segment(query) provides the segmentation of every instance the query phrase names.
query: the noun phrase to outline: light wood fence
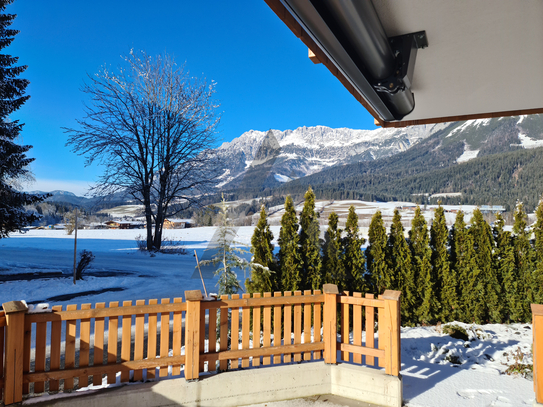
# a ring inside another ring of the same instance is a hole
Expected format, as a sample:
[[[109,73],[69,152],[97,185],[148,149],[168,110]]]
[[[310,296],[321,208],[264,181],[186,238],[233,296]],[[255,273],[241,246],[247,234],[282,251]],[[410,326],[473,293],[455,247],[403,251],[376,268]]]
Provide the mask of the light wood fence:
[[[185,291],[185,302],[180,298],[132,302],[87,304],[54,307],[52,312],[35,314],[27,312],[27,307],[21,302],[3,303],[4,312],[0,313],[0,346],[3,356],[0,360],[0,387],[5,405],[22,401],[23,395],[45,392],[68,391],[94,384],[149,380],[170,376],[180,376],[182,371],[186,380],[196,380],[202,372],[221,371],[305,361],[344,362],[385,368],[385,373],[398,376],[400,367],[400,292],[387,291],[377,299],[369,294],[338,292],[336,285],[325,285],[323,290],[268,293],[225,296],[213,301],[203,301],[201,291]]]
[[[533,347],[533,376],[534,390],[537,403],[543,404],[543,305],[539,304],[531,304],[532,316]]]

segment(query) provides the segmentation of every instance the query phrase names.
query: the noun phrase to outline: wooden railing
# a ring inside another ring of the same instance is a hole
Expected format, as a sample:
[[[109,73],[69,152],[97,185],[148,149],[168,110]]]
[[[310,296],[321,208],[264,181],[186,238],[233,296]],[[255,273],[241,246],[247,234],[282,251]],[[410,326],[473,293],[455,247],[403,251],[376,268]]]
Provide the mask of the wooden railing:
[[[95,304],[94,308],[89,304],[53,307],[53,312],[35,314],[27,313],[27,307],[21,302],[3,303],[5,313],[0,313],[0,347],[3,351],[5,373],[0,385],[4,390],[3,400],[6,405],[22,401],[23,395],[33,393],[68,391],[94,384],[149,380],[167,376],[180,376],[183,369],[185,380],[197,380],[200,373],[325,359],[325,363],[346,362],[384,367],[387,374],[398,376],[400,367],[399,304],[400,292],[387,291],[377,299],[370,295],[339,293],[335,285],[325,285],[323,291],[285,292],[225,296],[213,301],[203,301],[201,291],[185,291],[185,302],[180,298],[147,301],[124,301],[121,307],[117,302]],[[5,346],[3,327],[7,327]]]
[[[539,304],[531,304],[532,316],[533,347],[533,376],[534,390],[536,398],[536,402],[543,404],[543,305]]]

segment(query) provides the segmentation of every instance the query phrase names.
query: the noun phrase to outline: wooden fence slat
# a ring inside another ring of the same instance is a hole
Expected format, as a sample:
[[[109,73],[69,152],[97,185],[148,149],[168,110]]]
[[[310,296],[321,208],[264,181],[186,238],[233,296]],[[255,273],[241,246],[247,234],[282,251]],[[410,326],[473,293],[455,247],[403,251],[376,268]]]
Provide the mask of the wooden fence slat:
[[[274,339],[273,343],[275,347],[280,347],[281,345],[282,317],[282,305],[274,305],[274,323],[273,325]],[[281,364],[281,354],[276,354],[278,355],[274,355],[273,362],[275,364]],[[282,293],[280,292],[274,292],[274,297],[282,297]]]
[[[365,346],[370,348],[374,348],[374,333],[375,323],[374,318],[375,312],[375,308],[370,306],[365,306],[366,332],[366,339]],[[365,356],[366,365],[373,366],[375,365],[375,360],[373,356]],[[370,299],[374,298],[374,294],[365,294],[365,298]]]
[[[358,346],[362,345],[362,305],[353,305],[353,345]],[[362,363],[362,355],[355,353],[353,355],[353,362],[360,364]],[[359,292],[353,292],[353,298],[361,298],[362,294]]]
[[[29,383],[38,380],[58,380],[64,378],[77,376],[85,374],[90,375],[94,375],[98,373],[114,374],[120,371],[128,371],[142,369],[146,369],[163,365],[184,364],[185,362],[185,355],[180,356],[163,358],[156,358],[152,360],[129,361],[122,364],[115,363],[110,365],[96,366],[77,368],[66,370],[48,371],[40,373],[30,373],[25,375],[23,379],[24,382]]]
[[[32,328],[32,324],[28,320],[25,314],[24,323],[24,332],[23,355],[23,374],[30,372],[31,358],[31,344]],[[29,392],[29,386],[26,382],[23,385],[23,395],[28,394]]]
[[[116,316],[112,317],[110,316],[108,319],[108,356],[107,361],[108,365],[117,363],[118,341],[118,323],[119,317]],[[116,372],[111,372],[113,373],[108,373],[107,380],[108,384],[116,384]],[[119,301],[109,302],[109,309],[116,308],[119,306]]]
[[[169,312],[161,312],[160,343],[160,358],[164,358],[168,357],[169,349],[169,322],[170,316]],[[166,377],[168,374],[168,366],[161,366],[159,370],[159,377]],[[170,304],[170,299],[168,298],[161,299],[161,304]]]
[[[209,353],[217,353],[217,309],[213,308],[214,309],[209,309],[209,334],[208,345]],[[208,371],[216,371],[216,364],[217,358],[213,358],[208,360]]]
[[[284,346],[288,346],[292,344],[292,305],[284,305],[284,333],[283,340]],[[289,353],[285,353],[283,357],[284,363],[290,363],[293,356]],[[284,291],[284,297],[290,297],[293,293],[290,291]]]
[[[66,321],[66,329],[65,352],[65,369],[71,369],[75,367],[75,355],[76,333],[76,320]],[[74,386],[74,382],[73,377],[64,379],[64,390],[72,390]],[[73,311],[77,309],[77,305],[67,305],[66,309],[69,311]]]
[[[321,330],[322,322],[321,307],[321,303],[315,303],[314,306],[314,334],[314,342],[317,343],[322,341]],[[322,359],[322,351],[313,351],[313,359],[318,360]],[[321,294],[321,290],[315,290],[314,294],[319,295]]]
[[[100,318],[95,318],[94,329],[94,341],[93,366],[99,366],[103,365],[104,347],[104,323],[105,319],[102,317],[98,317]],[[102,374],[97,374],[92,377],[93,386],[98,386],[102,384]],[[105,302],[95,303],[95,309],[101,309],[105,308]]]
[[[338,294],[339,294],[337,286],[333,284],[324,284],[323,288],[324,298],[325,296],[323,315],[323,341],[325,345],[324,354],[324,362],[327,364],[336,364],[337,360],[337,331],[338,319],[337,310]]]
[[[359,298],[348,296],[350,297],[344,296],[337,297],[337,302],[343,304],[360,305],[366,307],[370,306],[376,308],[384,308],[384,300],[379,299]]]
[[[47,313],[27,314],[27,318],[31,323],[44,322],[49,322],[53,320],[60,320],[64,321],[71,320],[79,320],[88,318],[109,317],[117,317],[131,315],[165,312],[186,311],[186,303],[177,304],[169,303],[170,304],[151,305],[124,307],[117,308],[113,310],[108,309],[100,309],[80,310],[66,311],[55,313]]]
[[[175,311],[173,314],[173,322],[172,349],[172,353],[173,357],[181,355],[182,325],[182,311]],[[177,364],[177,365],[172,366],[172,375],[176,376],[181,374],[181,365]],[[182,303],[182,298],[178,297],[174,299],[174,303]]]
[[[45,365],[47,334],[47,322],[41,322],[36,324],[35,352],[35,363],[34,372],[41,372],[45,371]],[[44,392],[44,381],[40,381],[34,383],[34,393],[36,394]]]
[[[342,343],[349,344],[350,342],[349,338],[350,330],[350,305],[347,303],[341,303],[341,339]],[[350,356],[349,352],[342,351],[341,356],[342,360],[346,361],[350,361]],[[344,291],[343,294],[345,297],[349,297],[349,291]]]
[[[267,305],[263,307],[263,347],[270,347],[271,343],[271,305]],[[269,365],[271,360],[270,356],[263,357],[262,365]],[[267,292],[263,294],[265,299],[271,297],[271,292]]]
[[[148,341],[147,345],[147,360],[151,361],[156,359],[157,351],[157,313],[150,313],[148,316],[148,333],[147,337]],[[155,379],[156,375],[156,367],[151,367],[147,369],[147,379]],[[149,299],[149,305],[158,305],[158,300],[156,299]]]
[[[301,344],[302,318],[302,308],[301,304],[295,304],[294,307],[294,344]],[[299,353],[294,353],[294,362],[298,362],[302,360],[302,355]],[[301,296],[302,292],[300,291],[295,291],[293,296]]]
[[[218,354],[219,360],[238,358],[260,356],[269,356],[281,353],[294,353],[309,352],[324,349],[324,343],[309,343],[305,344],[293,345],[277,347],[271,346],[267,348],[263,347],[256,349],[239,350],[222,352]]]
[[[50,370],[53,371],[60,369],[61,343],[62,321],[51,321],[51,333],[50,356]],[[51,380],[49,383],[49,392],[55,392],[59,390],[59,380]],[[62,312],[62,306],[53,306],[52,308],[53,312]]]
[[[127,362],[131,360],[131,345],[132,341],[131,337],[132,315],[126,315],[122,317],[122,324],[121,351],[121,363]],[[121,383],[129,381],[130,377],[130,372],[124,369],[121,373]],[[132,301],[123,301],[123,307],[127,307],[132,306]]]
[[[228,319],[229,309],[227,308],[220,308],[220,351],[228,351],[228,337],[229,317]],[[221,360],[219,364],[221,371],[226,371],[228,366],[228,360]],[[228,300],[228,295],[221,295],[221,301]]]
[[[231,350],[239,350],[239,307],[234,307],[231,311]],[[239,365],[239,362],[237,358],[231,360],[231,369],[237,369]],[[239,299],[239,294],[232,295],[232,299]]]
[[[256,305],[253,309],[253,349],[257,349],[260,348],[260,344],[261,330],[260,328],[261,324],[261,307]],[[252,362],[252,366],[255,367],[260,366],[261,362],[260,356],[253,356]],[[261,294],[259,293],[254,293],[252,298],[260,298]]]
[[[282,297],[268,297],[245,299],[235,299],[237,300],[229,299],[203,303],[203,308],[207,309],[214,308],[224,308],[265,306],[268,305],[272,306],[280,304],[281,305],[289,305],[311,303],[319,302],[324,303],[324,295],[314,295],[310,296],[302,296],[286,298]],[[376,301],[380,306],[384,307],[383,301]]]
[[[312,304],[308,303],[304,303],[304,317],[303,315],[304,322],[304,328],[303,332],[304,344],[311,343],[312,314]],[[303,360],[307,361],[311,361],[311,352],[305,352],[303,356]],[[304,290],[304,296],[308,296],[312,295],[311,290]]]
[[[386,345],[388,341],[389,322],[384,308],[378,308],[378,319],[377,323],[378,331],[378,348],[382,350],[386,350]],[[386,358],[378,358],[378,367],[386,367]],[[382,297],[379,295],[379,299]]]
[[[385,356],[385,351],[380,349],[370,348],[362,346],[357,346],[340,342],[337,342],[337,346],[339,350],[343,351],[347,351],[354,354],[364,355],[369,356],[376,357],[380,358]]]
[[[145,338],[144,331],[145,314],[137,314],[135,320],[135,327],[134,350],[134,360],[142,360],[144,352],[144,342]],[[142,370],[134,370],[133,377],[133,381],[141,381],[143,378],[143,374]],[[145,300],[136,300],[136,306],[141,306],[145,305]]]
[[[205,352],[206,327],[206,309],[200,309],[199,330],[200,335],[199,336],[199,345],[200,353],[204,354]],[[204,358],[199,358],[199,372],[205,372],[205,362]]]
[[[249,307],[243,307],[242,310],[242,349],[249,349],[250,335],[250,313],[251,311]],[[241,362],[241,367],[244,368],[249,367],[249,362],[250,362],[249,358],[243,358]],[[247,299],[252,296],[248,293],[242,294],[242,298]]]
[[[4,400],[3,392],[4,384],[4,363],[5,347],[4,349],[5,339],[4,340],[5,331],[4,324],[0,324],[0,353],[1,351],[0,358],[0,400]],[[2,318],[6,318],[3,315]]]
[[[90,336],[90,319],[84,319],[80,321],[80,335],[79,358],[79,367],[87,367],[89,364]],[[79,381],[78,388],[88,387],[88,376],[79,376]],[[86,310],[91,309],[91,303],[81,304],[81,309]]]

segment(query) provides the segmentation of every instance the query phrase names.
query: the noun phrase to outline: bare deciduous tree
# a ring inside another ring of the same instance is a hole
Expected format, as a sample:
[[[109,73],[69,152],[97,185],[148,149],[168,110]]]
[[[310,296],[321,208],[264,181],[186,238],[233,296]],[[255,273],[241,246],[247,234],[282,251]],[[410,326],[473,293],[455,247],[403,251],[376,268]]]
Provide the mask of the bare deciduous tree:
[[[173,216],[181,210],[197,203],[198,196],[206,193],[216,177],[217,157],[213,150],[216,140],[216,131],[220,118],[216,111],[218,105],[214,100],[214,84],[192,76],[182,67],[177,66],[169,55],[154,57],[132,51],[124,60],[124,65],[114,73],[105,68],[90,78],[81,91],[91,96],[91,102],[85,107],[86,117],[78,122],[80,129],[65,129],[69,136],[67,144],[75,152],[86,157],[86,165],[97,162],[106,169],[92,191],[94,195],[107,195],[118,192],[125,192],[144,205],[147,228],[147,250],[160,250],[164,219],[168,216]]]

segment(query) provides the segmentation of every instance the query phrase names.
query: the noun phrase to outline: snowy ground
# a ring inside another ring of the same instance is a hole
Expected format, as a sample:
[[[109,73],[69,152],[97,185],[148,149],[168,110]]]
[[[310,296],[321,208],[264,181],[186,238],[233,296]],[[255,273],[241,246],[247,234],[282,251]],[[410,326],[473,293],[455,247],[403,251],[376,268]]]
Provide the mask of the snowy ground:
[[[136,250],[135,237],[145,231],[139,230],[82,230],[78,232],[78,250],[85,249],[92,251],[96,258],[86,279],[74,286],[71,279],[73,263],[73,236],[68,236],[62,231],[31,231],[25,234],[15,234],[10,238],[0,240],[0,303],[15,300],[25,300],[30,303],[47,302],[61,305],[184,296],[184,290],[201,288],[201,281],[195,271],[194,249],[201,258],[215,232],[215,228],[195,228],[180,230],[166,230],[169,237],[183,240],[187,255],[158,254],[155,258]],[[504,374],[505,370],[516,361],[531,365],[531,351],[532,333],[530,324],[472,326],[460,324],[468,330],[469,341],[454,339],[435,327],[402,328],[402,373],[404,381],[404,399],[409,407],[460,406],[530,406],[534,398],[532,379]],[[252,234],[253,227],[240,227],[237,240],[247,244]],[[313,400],[301,400],[288,405],[319,405]],[[215,291],[215,280],[205,280],[209,291]],[[274,236],[278,236],[279,227],[273,227]],[[60,296],[67,298],[56,301],[49,300]],[[275,403],[266,403],[271,407]]]

